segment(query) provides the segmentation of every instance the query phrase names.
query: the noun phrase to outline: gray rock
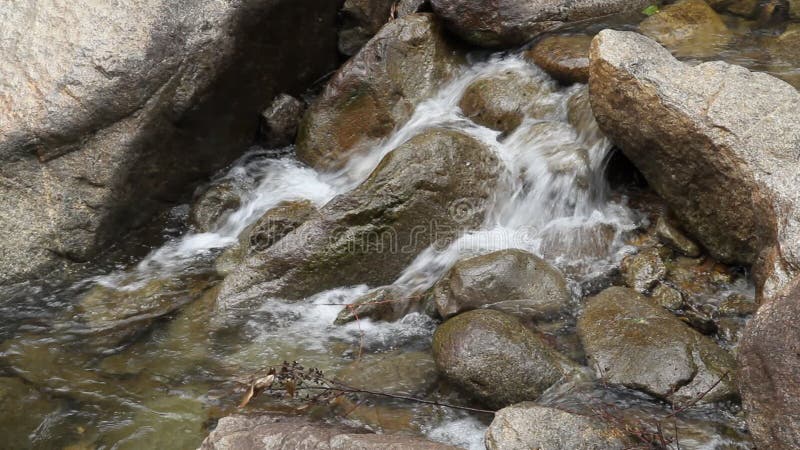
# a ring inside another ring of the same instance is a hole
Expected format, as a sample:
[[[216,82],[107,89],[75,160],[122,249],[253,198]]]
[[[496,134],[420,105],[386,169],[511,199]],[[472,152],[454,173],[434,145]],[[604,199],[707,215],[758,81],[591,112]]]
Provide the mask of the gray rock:
[[[626,288],[612,287],[589,300],[578,322],[577,330],[591,366],[603,380],[646,392],[657,397],[671,401],[684,402],[694,401],[721,379],[721,381],[699,401],[707,403],[737,397],[735,381],[736,367],[733,357],[711,340],[686,325],[666,310],[652,303],[634,291]]]
[[[380,30],[382,26],[390,20],[390,16],[395,0],[345,0],[340,13],[342,24],[339,31],[338,46],[340,52],[348,56],[354,55]]]
[[[748,425],[758,448],[781,450],[800,448],[800,383],[800,329],[797,325],[800,320],[800,278],[797,278],[776,298],[762,306],[754,318],[748,323],[738,349],[738,357],[740,368],[740,387]]]
[[[284,201],[264,213],[246,233],[247,242],[246,246],[248,255],[265,251],[307,221],[320,215],[316,207],[310,200]]]
[[[194,227],[196,231],[203,232],[213,231],[221,225],[222,225],[229,215],[241,206],[241,193],[234,183],[228,181],[224,181],[219,183],[213,184],[207,187],[205,191],[199,195],[192,205],[189,215],[189,223]]]
[[[695,258],[701,256],[701,250],[697,245],[678,228],[667,221],[664,216],[660,216],[657,220],[655,232],[658,238],[666,245],[689,257]]]
[[[305,110],[305,106],[302,101],[290,95],[283,93],[275,98],[265,110],[261,113],[260,136],[261,144],[268,148],[284,147],[292,144],[295,140],[300,121]]]
[[[473,138],[452,130],[432,129],[411,139],[388,154],[366,181],[350,192],[334,199],[320,210],[320,216],[308,221],[263,252],[250,255],[239,269],[227,277],[223,285],[218,306],[224,310],[251,299],[272,295],[296,300],[333,287],[361,284],[379,286],[391,283],[420,252],[429,246],[451,241],[464,231],[478,227],[483,221],[490,194],[494,191],[500,171],[499,162],[491,151]]]
[[[392,321],[397,320],[403,317],[410,311],[413,306],[414,300],[405,291],[391,285],[377,288],[358,298],[351,305],[344,307],[337,317],[334,323],[340,325],[352,322],[358,319],[369,319],[377,321]]]
[[[658,248],[654,247],[650,247],[642,250],[637,254],[628,256],[622,261],[621,268],[622,275],[626,285],[641,293],[645,293],[650,291],[661,280],[667,275],[667,269],[662,259]]]
[[[313,102],[302,121],[296,144],[298,159],[318,169],[325,170],[340,168],[351,155],[368,149],[410,118],[417,104],[430,96],[444,82],[450,79],[461,60],[454,48],[444,39],[442,27],[431,14],[413,14],[393,21],[386,26],[333,76],[322,94]]]
[[[483,77],[476,80],[469,85],[465,91],[459,105],[464,115],[476,123],[508,134],[515,130],[522,122],[525,117],[541,119],[555,112],[555,107],[543,101],[545,96],[553,91],[552,87],[544,76],[539,77],[534,73],[509,70],[500,74]]]
[[[620,450],[631,448],[636,443],[623,431],[596,419],[550,407],[539,406],[530,402],[524,402],[504,408],[497,412],[485,435],[485,443],[488,450],[528,450],[532,449],[551,450]]]
[[[587,35],[552,35],[543,38],[530,50],[524,55],[554,78],[565,84],[580,83],[587,83],[589,76],[589,53],[592,37]]]
[[[42,275],[62,276],[78,262],[84,262],[191,191],[196,180],[204,179],[236,158],[255,136],[257,123],[254,119],[278,92],[297,92],[331,69],[337,62],[335,43],[336,2],[313,0],[245,0],[236,2],[144,0],[101,3],[86,7],[85,3],[23,0],[5,4],[1,11],[0,80],[0,188],[0,285]],[[292,40],[299,28],[316,39]]]
[[[708,57],[718,55],[729,43],[733,39],[733,34],[727,27],[720,16],[703,0],[681,0],[675,3],[665,6],[657,13],[645,19],[639,26],[639,31],[643,34],[654,39],[672,51],[677,57]]]
[[[554,30],[573,22],[624,12],[638,12],[649,4],[649,1],[631,0],[500,0],[489,2],[482,0],[430,0],[435,13],[443,18],[454,32],[469,43],[485,47],[511,47],[521,45],[545,32]]]
[[[502,311],[526,320],[552,319],[568,312],[571,297],[563,275],[555,268],[537,256],[522,250],[503,250],[458,261],[444,277],[434,286],[433,295],[439,314],[445,319],[469,310],[486,307]]]
[[[413,436],[384,434],[374,434],[353,428],[339,427],[318,423],[299,417],[286,417],[267,415],[234,415],[220,419],[216,427],[203,442],[198,450],[294,450],[298,449],[321,450],[456,450],[456,447],[433,442]]]
[[[654,41],[635,33],[604,30],[594,40],[591,52],[590,93],[593,110],[602,129],[641,171],[651,185],[666,201],[684,229],[697,239],[716,259],[729,263],[753,264],[761,251],[765,252],[754,270],[759,276],[763,296],[770,297],[800,266],[800,168],[796,154],[800,145],[800,93],[789,85],[773,77],[721,62],[713,62],[692,66],[679,62]]]
[[[520,401],[535,400],[547,389],[558,382],[574,369],[572,364],[550,347],[537,335],[525,327],[514,317],[498,311],[488,310],[474,310],[456,316],[438,327],[433,337],[433,354],[438,370],[451,382],[490,407],[501,408]]]

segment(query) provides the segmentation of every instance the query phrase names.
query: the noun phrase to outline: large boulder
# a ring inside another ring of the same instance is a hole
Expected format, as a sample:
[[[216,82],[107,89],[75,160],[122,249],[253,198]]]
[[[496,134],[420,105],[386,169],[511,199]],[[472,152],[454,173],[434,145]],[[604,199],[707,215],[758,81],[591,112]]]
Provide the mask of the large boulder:
[[[492,1],[477,0],[430,0],[435,13],[444,18],[450,28],[462,38],[475,45],[486,47],[503,47],[518,46],[546,32],[567,25],[571,22],[585,20],[618,13],[637,12],[649,4],[649,0],[499,0]]]
[[[528,329],[515,317],[495,310],[474,310],[456,316],[437,328],[433,338],[433,355],[438,369],[448,380],[488,406],[495,408],[502,408],[521,401],[535,400],[551,387],[573,371],[574,367],[572,363],[547,345],[541,337]]]
[[[241,153],[256,135],[258,113],[281,91],[298,93],[337,64],[335,43],[337,2],[322,0],[245,0],[236,2],[155,0],[106,2],[22,0],[4,4],[0,11],[2,49],[0,53],[0,210],[0,285],[69,268],[91,259],[96,253],[191,191],[192,184],[226,165]],[[293,40],[299,28],[316,39]]]
[[[300,160],[320,170],[329,170],[341,167],[351,154],[367,150],[409,119],[418,103],[430,97],[439,86],[453,75],[461,59],[456,51],[444,38],[441,24],[430,14],[413,14],[390,22],[362,48],[360,52],[339,70],[327,85],[324,91],[309,108],[301,124],[297,140],[297,155]]]
[[[691,328],[669,312],[629,288],[611,287],[589,300],[578,322],[577,329],[591,366],[596,370],[598,376],[608,382],[643,391],[660,398],[678,402],[700,401],[711,402],[737,397],[735,384],[736,366],[733,357],[711,340]]]
[[[527,450],[531,449],[554,450],[622,450],[634,447],[634,441],[626,435],[625,431],[597,419],[550,407],[540,406],[530,402],[524,402],[504,408],[497,412],[485,435],[485,442],[487,450]]]
[[[446,319],[465,311],[486,307],[503,311],[521,318],[532,320],[554,318],[568,311],[571,296],[564,277],[558,270],[542,259],[526,251],[515,249],[509,249],[460,260],[451,269],[434,287],[433,296],[439,314]]]
[[[651,185],[666,201],[683,227],[716,258],[724,262],[753,264],[764,248],[760,266],[764,267],[760,282],[767,296],[796,271],[800,260],[800,164],[796,156],[800,143],[800,93],[791,86],[773,77],[721,62],[711,62],[693,66],[679,62],[665,49],[653,41],[636,33],[604,30],[593,40],[589,83],[592,106],[600,127],[641,171]]]
[[[738,351],[740,367],[740,387],[749,428],[759,448],[782,450],[800,448],[800,358],[800,329],[797,325],[800,320],[800,278],[798,278],[779,296],[761,307],[755,317],[750,321],[742,338]]]
[[[375,434],[365,431],[351,428],[339,427],[313,422],[307,419],[296,417],[285,417],[266,415],[235,415],[221,418],[216,427],[202,443],[199,450],[293,450],[297,449],[332,450],[347,450],[351,449],[372,450],[392,449],[397,450],[456,450],[456,447],[433,442],[413,436],[384,434]]]
[[[351,56],[356,54],[362,46],[372,38],[390,18],[395,0],[345,0],[340,15],[342,24],[339,31],[338,40],[339,51],[345,55]]]
[[[391,283],[419,253],[430,245],[450,242],[465,230],[474,229],[482,223],[500,172],[499,161],[488,148],[473,138],[454,130],[432,129],[414,137],[388,154],[369,177],[353,191],[335,198],[320,210],[319,216],[308,221],[263,252],[251,254],[235,272],[227,277],[222,288],[219,305],[224,308],[248,299],[269,294],[285,298],[299,299],[323,290],[341,286],[364,284],[379,286]]]

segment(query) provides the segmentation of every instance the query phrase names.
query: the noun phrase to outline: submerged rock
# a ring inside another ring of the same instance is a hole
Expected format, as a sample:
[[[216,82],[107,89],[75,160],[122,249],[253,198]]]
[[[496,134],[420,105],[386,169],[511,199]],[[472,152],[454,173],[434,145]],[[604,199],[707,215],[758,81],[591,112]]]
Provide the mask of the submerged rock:
[[[223,224],[229,215],[241,206],[241,192],[233,182],[229,181],[223,181],[209,186],[204,192],[199,195],[192,205],[189,215],[189,222],[197,232],[205,232],[214,231]]]
[[[63,276],[116,242],[192,191],[193,185],[234,160],[253,141],[258,125],[254,119],[279,92],[298,92],[333,68],[338,58],[335,46],[337,2],[302,0],[295,2],[243,0],[235,3],[206,0],[178,3],[166,0],[126,0],[93,4],[30,0],[6,2],[0,10],[2,48],[0,54],[0,185],[0,285],[39,276]],[[293,40],[299,28],[316,39]]]
[[[511,47],[521,45],[541,34],[576,21],[586,20],[603,16],[626,12],[638,12],[649,4],[649,1],[633,0],[501,0],[490,2],[482,0],[430,0],[435,13],[443,18],[454,32],[469,43],[485,47]]]
[[[439,377],[434,360],[429,352],[413,351],[397,351],[389,353],[376,355],[367,355],[347,366],[338,372],[337,379],[355,388],[396,393],[405,395],[422,396],[429,394],[435,387]]]
[[[542,101],[544,96],[553,91],[544,77],[538,77],[533,73],[509,70],[499,74],[480,78],[469,85],[460,101],[459,105],[465,116],[476,123],[508,134],[515,130],[526,117],[541,119],[550,114],[554,113],[555,107]]]
[[[439,314],[446,319],[469,310],[487,307],[505,312],[525,320],[538,320],[555,318],[567,312],[571,297],[563,275],[555,268],[540,258],[524,250],[503,250],[458,261],[446,275],[434,286],[433,295]]]
[[[319,170],[332,170],[342,167],[350,155],[367,150],[409,119],[418,103],[430,97],[441,84],[450,79],[461,60],[459,53],[445,40],[440,23],[431,14],[413,14],[390,22],[333,76],[322,94],[313,102],[302,121],[296,144],[297,158]]]
[[[797,325],[800,321],[800,277],[776,298],[761,307],[755,317],[750,321],[740,342],[738,353],[741,376],[740,387],[748,424],[758,448],[782,450],[794,449],[800,446],[800,395],[800,329]]]
[[[498,410],[486,433],[485,442],[487,450],[527,450],[531,449],[554,450],[623,450],[634,446],[634,441],[622,430],[593,418],[550,407],[540,406],[530,402],[524,402]]]
[[[580,83],[587,83],[589,78],[589,53],[592,37],[587,35],[551,35],[543,38],[529,51],[525,55],[555,79],[565,84]]]
[[[665,6],[657,13],[650,16],[639,25],[639,31],[643,34],[654,39],[672,51],[678,57],[706,57],[718,55],[731,40],[734,36],[717,13],[703,0],[681,0],[675,3]]]
[[[405,435],[375,434],[353,428],[339,427],[313,422],[305,418],[264,415],[243,416],[242,414],[221,418],[216,427],[203,442],[199,450],[294,450],[300,448],[319,450],[348,450],[352,449],[375,450],[391,449],[396,450],[457,450],[455,447]]]
[[[261,113],[260,136],[260,140],[262,145],[268,148],[283,147],[290,145],[295,141],[299,124],[306,106],[301,100],[284,93],[276,97],[265,110]]]
[[[602,380],[646,392],[659,398],[677,402],[688,402],[696,400],[718,382],[699,402],[709,403],[737,397],[735,381],[736,367],[733,357],[711,340],[691,328],[667,311],[630,289],[614,287],[606,290],[589,300],[578,322],[577,330],[591,365]]]
[[[473,310],[459,315],[447,321],[436,330],[433,340],[433,354],[438,370],[451,382],[490,407],[501,408],[520,401],[535,400],[547,389],[564,378],[574,367],[572,363],[552,349],[537,335],[525,327],[514,317],[498,311],[488,310]]]
[[[662,196],[682,226],[718,260],[728,263],[753,264],[762,251],[769,250],[755,268],[767,297],[800,267],[800,215],[800,163],[796,157],[800,144],[800,93],[789,85],[773,77],[721,62],[713,62],[692,66],[681,63],[655,42],[635,33],[604,30],[594,39],[591,54],[590,96],[597,120],[604,131],[639,169],[656,192]]]
[[[350,192],[335,198],[320,210],[319,216],[308,221],[264,252],[251,254],[240,268],[226,278],[220,296],[219,306],[224,309],[248,300],[272,295],[292,299],[298,299],[334,287],[362,284],[379,286],[391,283],[421,251],[430,246],[452,241],[464,231],[476,228],[483,222],[490,194],[494,191],[500,171],[499,162],[491,151],[473,138],[453,130],[431,129],[407,141],[385,157],[367,180]]]

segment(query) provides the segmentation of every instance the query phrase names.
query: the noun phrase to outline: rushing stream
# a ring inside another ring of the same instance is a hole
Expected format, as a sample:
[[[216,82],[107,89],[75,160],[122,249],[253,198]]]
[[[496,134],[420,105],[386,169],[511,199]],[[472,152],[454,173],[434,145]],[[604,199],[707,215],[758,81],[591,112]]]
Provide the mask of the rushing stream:
[[[144,448],[195,449],[216,419],[235,410],[242,391],[236,382],[267,366],[293,359],[334,374],[361,358],[369,361],[380,353],[427,351],[437,322],[422,313],[413,313],[396,322],[361,320],[344,325],[332,324],[342,307],[370,290],[365,286],[344,286],[317,294],[299,303],[266,298],[252,313],[241,331],[233,333],[212,333],[209,324],[219,280],[214,260],[238,244],[238,237],[266,211],[283,201],[306,199],[319,206],[359,185],[389,151],[428,128],[443,127],[460,130],[487,144],[505,166],[501,185],[493,194],[491,210],[481,229],[464,235],[444,249],[429,248],[420,254],[394,284],[409,293],[423,292],[460,258],[506,248],[522,248],[542,257],[566,273],[577,306],[587,288],[613,271],[631,250],[630,234],[648,225],[646,213],[631,205],[626,193],[609,188],[605,173],[612,148],[599,132],[581,96],[584,85],[563,88],[518,55],[504,55],[473,63],[434,97],[419,105],[410,121],[369,153],[356,156],[338,173],[319,173],[296,161],[288,148],[277,152],[253,148],[213,183],[232,183],[241,193],[241,206],[210,232],[174,235],[138,263],[91,278],[54,293],[30,288],[4,304],[1,354],[5,385],[15,386],[13,397],[6,396],[0,423],[8,435],[25,429],[36,448]],[[512,71],[541,81],[543,88],[537,102],[549,111],[544,119],[528,118],[508,137],[466,119],[457,105],[466,87],[477,78]],[[385,431],[421,432],[433,439],[475,449],[483,448],[483,433],[491,417],[393,401],[380,401],[367,411],[357,410],[344,419]],[[126,332],[126,345],[111,348],[79,319],[83,314],[104,314],[84,308],[106,302],[159,302],[165,297],[184,306],[168,312],[168,320],[148,319],[145,332]],[[666,407],[629,392],[604,390],[589,382],[577,385],[556,387],[541,401],[581,408],[606,402],[624,408],[635,404],[640,412],[661,411]],[[734,449],[738,431],[729,425],[740,420],[727,412],[699,409],[681,423],[691,430],[682,441],[682,448],[714,448],[728,442]],[[582,356],[569,339],[575,318],[566,317],[559,328],[547,331],[579,360]],[[292,405],[261,398],[248,407],[287,412]],[[440,386],[430,396],[458,403],[468,402],[448,386]],[[386,392],[396,389],[392,373],[383,373],[379,381]],[[748,292],[751,288],[742,280],[728,289]],[[186,205],[172,211],[178,219],[186,215]]]

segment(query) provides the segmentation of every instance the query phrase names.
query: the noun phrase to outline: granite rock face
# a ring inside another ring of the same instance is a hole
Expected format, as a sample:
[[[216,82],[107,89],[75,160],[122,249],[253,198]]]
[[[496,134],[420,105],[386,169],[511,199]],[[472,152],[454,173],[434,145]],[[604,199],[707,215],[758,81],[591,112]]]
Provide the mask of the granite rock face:
[[[773,77],[721,62],[711,62],[693,66],[679,62],[665,49],[653,41],[636,33],[604,30],[594,39],[590,56],[590,98],[596,118],[602,129],[640,170],[651,185],[666,201],[684,229],[716,258],[727,263],[756,264],[755,270],[763,297],[768,298],[797,273],[800,262],[800,149],[800,93],[791,86]]]
[[[2,48],[0,52],[0,206],[4,212],[0,222],[0,285],[70,268],[92,258],[95,254],[191,191],[192,185],[237,158],[256,135],[258,113],[280,92],[297,93],[334,67],[338,58],[335,46],[337,2],[317,0],[243,0],[234,2],[153,0],[105,2],[39,0],[7,2],[0,10]],[[297,28],[317,37],[307,40],[293,40]]]

